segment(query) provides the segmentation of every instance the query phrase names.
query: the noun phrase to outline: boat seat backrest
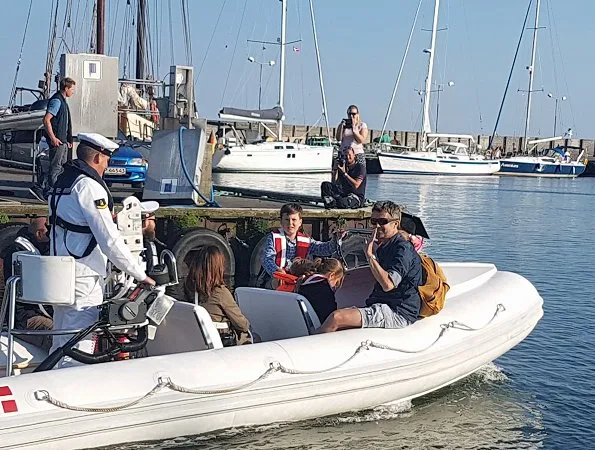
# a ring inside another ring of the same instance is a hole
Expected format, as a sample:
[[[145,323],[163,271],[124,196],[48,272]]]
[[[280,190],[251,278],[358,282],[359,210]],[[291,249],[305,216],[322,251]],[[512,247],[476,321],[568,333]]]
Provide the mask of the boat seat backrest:
[[[212,321],[209,314],[203,307],[180,301],[174,301],[173,306],[161,324],[157,327],[154,339],[147,341],[147,352],[149,356],[155,356],[219,348],[223,347],[219,334]]]
[[[258,335],[263,342],[305,336],[313,333],[320,325],[320,321],[308,300],[300,294],[255,288],[242,287],[235,290],[236,298],[242,312],[250,322],[253,333]]]

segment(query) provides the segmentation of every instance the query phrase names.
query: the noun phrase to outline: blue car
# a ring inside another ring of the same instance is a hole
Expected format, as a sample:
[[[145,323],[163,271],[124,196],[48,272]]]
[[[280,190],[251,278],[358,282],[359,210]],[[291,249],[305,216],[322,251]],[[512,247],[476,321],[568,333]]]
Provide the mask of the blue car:
[[[141,153],[129,146],[121,146],[115,151],[110,160],[109,165],[104,174],[104,179],[108,186],[114,183],[118,183],[131,184],[133,188],[143,188],[145,183],[148,163]]]

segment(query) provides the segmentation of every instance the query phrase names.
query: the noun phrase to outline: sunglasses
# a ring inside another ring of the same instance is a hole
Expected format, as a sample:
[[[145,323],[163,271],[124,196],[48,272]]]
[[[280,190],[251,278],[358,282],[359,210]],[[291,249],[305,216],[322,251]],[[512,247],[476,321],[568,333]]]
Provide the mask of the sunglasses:
[[[348,115],[353,116],[357,115],[359,113],[357,112],[349,112]]]
[[[399,220],[397,219],[393,219],[381,218],[375,219],[377,218],[371,218],[370,220],[370,224],[373,226],[378,226],[376,225],[382,226],[386,225],[389,223],[394,222]]]

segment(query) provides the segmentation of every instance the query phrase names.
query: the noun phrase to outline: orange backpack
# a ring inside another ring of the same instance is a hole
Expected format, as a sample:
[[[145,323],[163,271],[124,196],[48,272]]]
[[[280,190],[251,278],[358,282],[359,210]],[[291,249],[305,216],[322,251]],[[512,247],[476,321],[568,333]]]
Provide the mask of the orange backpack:
[[[421,298],[421,307],[419,316],[423,318],[437,314],[444,306],[446,295],[450,287],[447,283],[444,273],[437,263],[431,259],[428,255],[420,254],[422,266],[423,280],[423,284],[417,287]]]

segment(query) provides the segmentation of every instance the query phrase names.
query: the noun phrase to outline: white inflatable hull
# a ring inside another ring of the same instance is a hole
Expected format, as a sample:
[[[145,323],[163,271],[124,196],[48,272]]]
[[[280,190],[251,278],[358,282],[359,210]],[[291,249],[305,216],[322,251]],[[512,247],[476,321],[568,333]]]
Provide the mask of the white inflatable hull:
[[[420,153],[416,154],[400,154],[385,152],[379,152],[378,155],[379,162],[383,173],[425,175],[464,175],[475,176],[492,175],[500,170],[500,165],[499,161],[491,160],[457,160],[441,159],[437,159],[435,154]]]
[[[266,142],[257,144],[250,144],[216,150],[213,156],[213,172],[278,173],[322,173],[331,172],[333,151],[333,147],[315,146],[310,146],[302,144],[281,142]]]
[[[542,299],[530,282],[516,274],[496,271],[495,266],[483,264],[443,264],[445,271],[452,285],[444,311],[402,330],[361,329],[268,342],[245,346],[160,356],[24,375],[0,379],[0,385],[12,393],[0,399],[13,400],[19,411],[0,414],[0,449],[16,448],[69,449],[103,446],[126,442],[145,441],[199,434],[227,428],[301,420],[368,408],[418,397],[459,380],[494,360],[519,343],[529,334],[542,316]],[[181,393],[166,386],[134,405],[119,410],[99,413],[73,411],[55,406],[35,398],[42,390],[68,405],[91,407],[114,407],[140,398],[152,390],[160,380],[170,380],[178,386],[204,390],[236,387],[258,379],[271,365],[310,373],[291,374],[277,371],[247,387],[225,393],[205,395]],[[370,284],[363,268],[348,274],[343,290],[355,286],[364,292]],[[414,353],[378,348],[376,344],[412,351],[422,350]],[[472,332],[463,326],[479,329]]]

